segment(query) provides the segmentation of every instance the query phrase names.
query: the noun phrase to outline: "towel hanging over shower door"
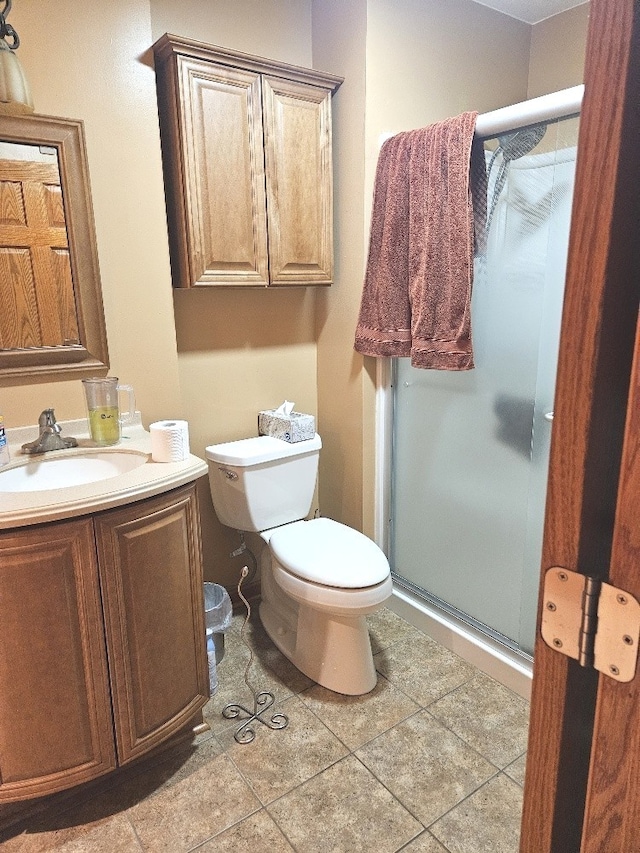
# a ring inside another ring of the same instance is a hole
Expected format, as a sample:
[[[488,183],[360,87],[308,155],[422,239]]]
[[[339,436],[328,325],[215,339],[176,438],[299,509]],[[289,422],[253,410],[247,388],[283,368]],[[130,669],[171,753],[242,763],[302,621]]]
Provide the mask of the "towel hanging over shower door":
[[[473,367],[470,310],[474,247],[480,248],[486,210],[486,177],[482,142],[474,139],[476,112],[468,112],[425,128],[400,133],[387,140],[380,151],[375,180],[369,252],[354,349],[365,355],[398,357],[409,356],[414,367],[464,371]]]

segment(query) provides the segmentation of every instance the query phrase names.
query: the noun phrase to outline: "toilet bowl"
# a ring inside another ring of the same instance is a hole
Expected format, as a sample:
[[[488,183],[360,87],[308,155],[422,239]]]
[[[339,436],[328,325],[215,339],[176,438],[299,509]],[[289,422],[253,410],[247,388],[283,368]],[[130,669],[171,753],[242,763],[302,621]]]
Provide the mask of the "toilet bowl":
[[[321,443],[319,437],[291,445],[278,439],[262,436],[206,447],[214,509],[222,523],[240,530],[260,533],[265,544],[261,558],[261,595],[260,614],[265,630],[282,653],[307,676],[328,689],[348,695],[360,695],[374,689],[377,680],[365,616],[378,610],[391,595],[392,585],[387,559],[375,543],[360,532],[327,518],[304,519],[311,507]]]
[[[277,646],[303,673],[318,683],[336,692],[349,695],[360,695],[374,689],[377,680],[365,616],[378,610],[391,594],[392,586],[388,563],[382,551],[369,539],[351,528],[326,518],[318,518],[310,521],[299,521],[263,534],[269,545],[267,565],[263,564],[263,591],[260,613],[265,628]],[[280,606],[273,606],[274,599]]]

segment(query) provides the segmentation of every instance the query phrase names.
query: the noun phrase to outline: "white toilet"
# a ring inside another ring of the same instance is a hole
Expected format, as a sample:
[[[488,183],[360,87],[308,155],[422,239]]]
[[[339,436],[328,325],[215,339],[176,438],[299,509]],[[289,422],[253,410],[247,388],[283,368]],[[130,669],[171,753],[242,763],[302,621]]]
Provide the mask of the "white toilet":
[[[318,683],[336,692],[349,695],[361,695],[373,689],[377,681],[365,616],[379,609],[392,593],[392,584],[387,559],[375,543],[359,532],[325,517],[305,521],[313,499],[321,442],[318,434],[312,439],[291,444],[273,437],[261,436],[206,447],[211,493],[216,514],[223,524],[241,531],[259,532],[267,544],[261,557],[262,598],[260,612],[263,625],[276,646],[304,673]]]

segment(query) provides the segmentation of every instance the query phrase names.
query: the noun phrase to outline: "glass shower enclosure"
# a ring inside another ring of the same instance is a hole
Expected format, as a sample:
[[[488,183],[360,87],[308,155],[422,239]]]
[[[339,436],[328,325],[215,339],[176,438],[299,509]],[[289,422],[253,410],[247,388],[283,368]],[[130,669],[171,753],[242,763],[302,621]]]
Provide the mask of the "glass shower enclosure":
[[[390,560],[396,584],[403,585],[436,607],[526,656],[533,652],[550,438],[579,120],[575,116],[485,141],[488,174],[486,252],[476,259],[471,310],[475,370],[459,372],[412,369],[408,359],[393,359],[393,432],[390,515]]]

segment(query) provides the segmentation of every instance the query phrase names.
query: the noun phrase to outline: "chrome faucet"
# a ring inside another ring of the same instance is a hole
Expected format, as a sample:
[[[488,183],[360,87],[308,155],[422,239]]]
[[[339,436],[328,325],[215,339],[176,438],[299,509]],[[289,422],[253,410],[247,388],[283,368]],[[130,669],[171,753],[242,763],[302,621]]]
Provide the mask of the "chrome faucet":
[[[37,439],[31,442],[22,445],[22,450],[28,454],[39,454],[55,450],[64,449],[77,446],[77,440],[72,437],[64,438],[61,434],[61,427],[56,421],[53,408],[43,410],[39,418],[39,435]]]

